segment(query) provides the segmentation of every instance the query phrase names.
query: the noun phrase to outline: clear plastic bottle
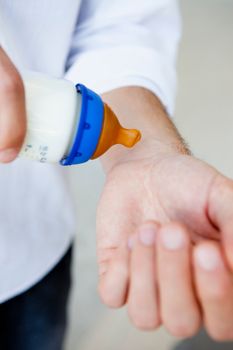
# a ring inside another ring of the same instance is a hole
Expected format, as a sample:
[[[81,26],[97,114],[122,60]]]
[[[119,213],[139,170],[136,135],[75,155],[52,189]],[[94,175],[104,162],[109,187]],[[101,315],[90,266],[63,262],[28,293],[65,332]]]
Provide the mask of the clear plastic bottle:
[[[27,72],[23,74],[26,97],[27,123],[27,131],[23,146],[20,152],[20,156],[44,162],[60,162],[61,165],[70,165],[82,163],[98,157],[106,151],[113,145],[119,143],[131,148],[140,138],[140,132],[134,129],[125,129],[121,127],[115,115],[109,107],[105,104],[98,95],[83,85],[79,84],[75,85],[69,81],[62,79],[56,79],[39,73]]]

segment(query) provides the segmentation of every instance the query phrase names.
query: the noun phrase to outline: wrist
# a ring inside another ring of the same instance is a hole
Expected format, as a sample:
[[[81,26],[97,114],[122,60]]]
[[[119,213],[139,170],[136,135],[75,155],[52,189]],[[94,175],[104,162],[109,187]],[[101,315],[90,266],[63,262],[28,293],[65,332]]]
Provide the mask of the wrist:
[[[127,149],[119,145],[113,147],[105,154],[100,158],[103,168],[106,174],[114,168],[114,167],[127,162],[144,160],[146,159],[151,160],[155,162],[167,157],[181,155],[190,155],[190,151],[184,143],[179,140],[162,140],[150,137],[145,138],[141,138],[143,139],[131,149]]]
[[[100,159],[106,174],[116,165],[134,160],[146,159],[150,158],[155,160],[175,154],[190,154],[188,149],[165,110],[159,99],[149,91],[145,89],[137,87],[128,87],[114,90],[103,95],[103,99],[113,110],[116,114],[121,124],[125,127],[138,129],[142,134],[142,138],[131,150],[118,145],[114,146],[104,155]]]

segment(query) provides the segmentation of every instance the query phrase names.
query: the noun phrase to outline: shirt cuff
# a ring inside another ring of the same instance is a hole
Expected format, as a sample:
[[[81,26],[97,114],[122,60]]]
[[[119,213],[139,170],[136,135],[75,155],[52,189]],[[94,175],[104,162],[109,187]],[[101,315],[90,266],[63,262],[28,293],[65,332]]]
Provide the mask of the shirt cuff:
[[[169,115],[172,116],[174,112],[174,106],[176,91],[176,75],[174,62],[169,61],[167,55],[164,56],[153,49],[140,47],[131,47],[127,46],[96,50],[83,52],[74,59],[73,63],[67,72],[65,77],[75,83],[81,83],[100,94],[120,87],[131,86],[140,86],[148,89],[158,97],[166,109]]]

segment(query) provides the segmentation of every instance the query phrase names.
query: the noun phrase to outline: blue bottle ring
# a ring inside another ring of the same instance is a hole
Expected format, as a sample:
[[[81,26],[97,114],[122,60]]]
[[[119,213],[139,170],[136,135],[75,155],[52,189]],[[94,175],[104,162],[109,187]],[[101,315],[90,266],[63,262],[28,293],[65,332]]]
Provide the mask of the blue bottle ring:
[[[83,163],[89,160],[93,155],[97,147],[98,143],[101,133],[103,124],[104,116],[104,106],[103,102],[99,96],[91,90],[87,88],[81,84],[77,84],[76,87],[77,93],[82,95],[80,118],[77,126],[77,130],[75,135],[74,140],[68,155],[60,161],[61,165],[65,166]]]

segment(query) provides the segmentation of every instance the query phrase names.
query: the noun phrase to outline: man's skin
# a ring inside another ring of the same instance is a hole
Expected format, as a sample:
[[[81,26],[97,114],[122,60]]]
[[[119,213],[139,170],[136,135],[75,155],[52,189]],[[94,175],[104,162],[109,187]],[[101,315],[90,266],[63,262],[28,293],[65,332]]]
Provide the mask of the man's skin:
[[[26,130],[26,119],[25,100],[23,83],[19,74],[14,66],[0,46],[0,161],[5,162],[12,161],[17,155],[23,142]]]
[[[113,307],[119,307],[127,303],[130,317],[136,326],[143,329],[156,329],[162,322],[172,334],[179,336],[189,336],[195,333],[201,325],[205,326],[212,337],[219,340],[233,339],[233,282],[232,278],[233,264],[233,182],[219,173],[215,169],[191,156],[158,99],[151,92],[139,87],[129,87],[115,90],[103,95],[104,100],[113,108],[123,125],[140,129],[143,136],[142,141],[129,151],[117,145],[101,158],[106,174],[106,181],[97,212],[97,247],[100,276],[99,289],[101,297],[106,304]],[[9,162],[15,158],[22,144],[26,128],[25,98],[23,84],[19,74],[4,52],[0,48],[0,161]]]
[[[97,245],[100,270],[100,279],[99,288],[102,299],[109,306],[118,307],[127,302],[130,317],[135,325],[143,329],[155,329],[162,323],[176,336],[192,336],[203,323],[212,337],[219,340],[233,339],[233,285],[231,272],[233,268],[233,182],[222,175],[212,167],[190,155],[180,137],[157,98],[149,92],[141,88],[131,87],[115,90],[104,95],[104,99],[114,110],[123,124],[129,127],[136,127],[142,131],[143,139],[131,151],[119,147],[111,150],[101,159],[106,172],[106,181],[97,212]],[[156,237],[156,243],[148,246],[139,242],[144,233],[149,244]],[[127,240],[133,235],[135,243],[130,252],[127,248]],[[168,241],[169,250],[164,248],[163,241]],[[190,244],[191,237],[195,245]]]

